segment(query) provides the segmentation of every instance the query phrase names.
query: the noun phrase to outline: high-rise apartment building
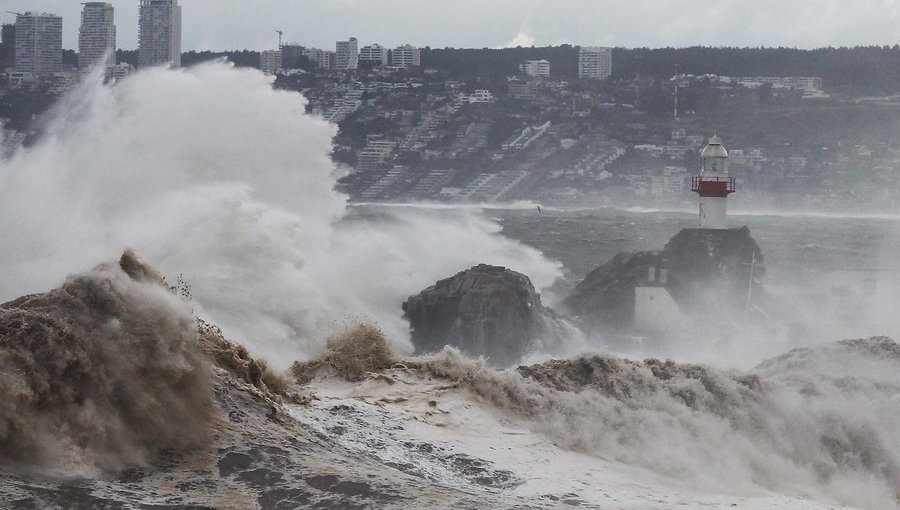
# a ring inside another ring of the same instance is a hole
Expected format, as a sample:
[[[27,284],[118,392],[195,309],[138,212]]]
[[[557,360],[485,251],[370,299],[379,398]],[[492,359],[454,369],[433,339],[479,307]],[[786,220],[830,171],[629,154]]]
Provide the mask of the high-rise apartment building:
[[[294,69],[299,68],[301,56],[303,56],[306,49],[302,45],[288,43],[281,46],[282,60],[281,69]]]
[[[606,47],[581,47],[579,51],[579,63],[578,74],[579,78],[606,79],[612,74],[612,48]]]
[[[550,62],[546,60],[530,60],[520,65],[521,72],[532,77],[543,77],[550,78]]]
[[[377,65],[387,65],[388,61],[388,50],[378,44],[371,44],[373,45],[368,45],[361,48],[359,54],[359,62],[367,62],[374,63]]]
[[[260,69],[266,74],[271,75],[282,69],[283,59],[282,61],[283,54],[281,50],[265,50],[260,53]]]
[[[30,12],[17,15],[15,27],[15,70],[21,73],[44,74],[62,72],[62,18],[52,14],[39,14]]]
[[[104,2],[88,2],[83,4],[79,41],[78,66],[80,70],[84,71],[104,60],[104,67],[111,70],[116,64],[116,28],[114,22],[114,9],[111,3]]]
[[[15,64],[15,24],[4,24],[0,30],[0,70],[7,67],[13,67]]]
[[[336,56],[335,52],[313,48],[309,48],[304,50],[303,54],[314,64],[318,67],[325,70],[330,70],[335,69],[336,61]]]
[[[398,47],[393,50],[391,54],[391,66],[403,67],[416,66],[421,65],[421,53],[419,48],[407,44]]]
[[[138,61],[140,67],[168,64],[177,67],[181,65],[181,7],[176,0],[140,0],[139,25],[139,52]]]
[[[345,41],[336,41],[336,69],[341,70],[354,70],[358,68],[358,61],[359,55],[357,38],[352,37]]]

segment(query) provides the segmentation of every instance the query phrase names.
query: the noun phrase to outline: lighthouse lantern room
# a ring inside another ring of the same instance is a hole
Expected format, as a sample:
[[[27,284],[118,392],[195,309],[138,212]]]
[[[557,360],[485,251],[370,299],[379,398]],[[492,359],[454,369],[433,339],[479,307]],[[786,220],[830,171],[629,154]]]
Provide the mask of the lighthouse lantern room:
[[[727,229],[727,199],[728,195],[735,192],[735,178],[728,176],[727,165],[728,154],[718,136],[713,136],[706,147],[700,152],[701,167],[698,175],[692,177],[692,191],[698,193],[700,200],[699,207],[700,229]]]

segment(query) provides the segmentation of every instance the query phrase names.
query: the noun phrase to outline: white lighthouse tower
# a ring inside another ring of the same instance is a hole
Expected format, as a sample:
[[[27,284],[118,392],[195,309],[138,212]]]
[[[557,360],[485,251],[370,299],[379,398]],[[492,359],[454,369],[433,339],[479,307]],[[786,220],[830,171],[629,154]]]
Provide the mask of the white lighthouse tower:
[[[701,152],[701,167],[698,175],[692,177],[692,191],[697,192],[700,198],[699,209],[700,229],[727,229],[727,199],[728,195],[735,192],[735,179],[728,176],[727,165],[728,155],[719,137],[713,136],[706,147]]]

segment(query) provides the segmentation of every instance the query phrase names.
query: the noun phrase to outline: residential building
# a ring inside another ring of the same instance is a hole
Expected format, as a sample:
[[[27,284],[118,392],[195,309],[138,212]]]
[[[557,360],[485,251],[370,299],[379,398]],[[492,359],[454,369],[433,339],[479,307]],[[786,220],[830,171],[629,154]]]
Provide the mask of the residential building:
[[[550,63],[546,60],[530,60],[520,65],[520,70],[522,73],[531,77],[541,77],[550,78]]]
[[[117,81],[125,78],[129,76],[134,73],[135,69],[132,65],[124,62],[118,64],[111,68],[110,73],[110,78]]]
[[[287,70],[292,69],[297,69],[299,66],[301,56],[305,55],[306,48],[298,44],[285,44],[281,46],[282,58],[281,69]]]
[[[393,50],[391,56],[391,65],[394,66],[400,67],[421,66],[421,53],[420,49],[408,44],[397,47]]]
[[[314,48],[311,48],[304,50],[303,55],[307,56],[308,59],[318,67],[322,69],[329,70],[334,69],[336,64],[336,53],[331,51]]]
[[[492,103],[496,100],[492,93],[488,90],[480,89],[476,89],[472,95],[467,96],[467,99],[470,104],[481,103]]]
[[[104,2],[88,2],[83,4],[79,40],[78,66],[80,70],[84,71],[103,61],[104,67],[110,69],[116,65],[116,28],[114,22],[114,9],[111,3]]]
[[[181,24],[182,12],[177,0],[140,0],[139,23],[139,52],[138,61],[140,67],[144,67],[168,64],[178,68],[181,64]]]
[[[260,68],[265,74],[272,75],[282,69],[282,59],[283,55],[281,50],[265,50],[260,53]]]
[[[358,50],[358,41],[354,36],[345,41],[336,41],[336,59],[335,68],[339,70],[354,70],[358,68],[359,51]]]
[[[15,63],[15,24],[4,24],[0,30],[0,70],[7,67],[14,67]]]
[[[376,44],[363,46],[359,53],[359,61],[373,63],[377,65],[388,65],[388,49]]]
[[[15,27],[15,70],[20,73],[29,73],[37,75],[62,72],[62,18],[52,14],[39,14],[31,12],[17,15]]]
[[[509,95],[512,99],[521,100],[533,100],[536,98],[535,85],[531,82],[523,81],[516,78],[508,80],[508,89]]]
[[[578,75],[580,78],[601,79],[607,79],[612,73],[612,48],[604,47],[581,47],[579,51],[579,60]]]

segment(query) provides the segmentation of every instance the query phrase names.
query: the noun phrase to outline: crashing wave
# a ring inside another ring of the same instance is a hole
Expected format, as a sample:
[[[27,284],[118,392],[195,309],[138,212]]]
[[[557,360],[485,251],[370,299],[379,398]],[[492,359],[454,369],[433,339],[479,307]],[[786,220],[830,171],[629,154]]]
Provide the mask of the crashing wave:
[[[867,508],[894,508],[900,500],[900,442],[895,425],[900,422],[900,390],[898,344],[884,338],[840,342],[817,350],[801,350],[765,363],[748,374],[725,373],[701,366],[654,360],[636,362],[600,355],[553,361],[512,371],[495,371],[448,348],[436,357],[407,362],[433,375],[457,381],[496,406],[533,420],[537,429],[552,436],[563,447],[631,465],[637,465],[714,490],[749,490],[760,487],[781,492],[809,494]],[[843,367],[837,374],[832,368]]]
[[[64,471],[75,469],[111,469],[151,461],[160,451],[196,448],[208,443],[213,411],[213,394],[207,367],[197,347],[197,325],[188,307],[162,284],[159,277],[126,253],[119,264],[105,264],[88,273],[69,278],[62,287],[45,294],[31,295],[0,305],[0,451],[4,460],[29,466]]]

